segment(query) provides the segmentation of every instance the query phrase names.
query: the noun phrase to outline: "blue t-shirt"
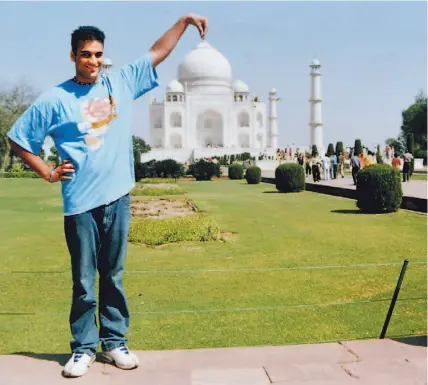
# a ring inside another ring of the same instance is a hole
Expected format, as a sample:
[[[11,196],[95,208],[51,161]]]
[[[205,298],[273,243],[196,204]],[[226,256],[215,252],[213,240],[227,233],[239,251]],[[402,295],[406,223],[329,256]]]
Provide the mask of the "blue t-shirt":
[[[38,155],[47,136],[51,136],[62,160],[69,159],[75,166],[75,173],[71,174],[72,180],[62,181],[62,192],[64,208],[64,215],[72,215],[81,213],[114,201],[127,194],[135,184],[131,122],[132,118],[132,102],[136,99],[157,86],[157,74],[152,65],[151,55],[148,53],[139,60],[132,64],[122,67],[118,71],[100,75],[98,81],[92,85],[82,85],[69,80],[55,87],[50,91],[43,94],[22,114],[8,133],[10,139],[31,153]],[[116,112],[112,105],[116,107]]]

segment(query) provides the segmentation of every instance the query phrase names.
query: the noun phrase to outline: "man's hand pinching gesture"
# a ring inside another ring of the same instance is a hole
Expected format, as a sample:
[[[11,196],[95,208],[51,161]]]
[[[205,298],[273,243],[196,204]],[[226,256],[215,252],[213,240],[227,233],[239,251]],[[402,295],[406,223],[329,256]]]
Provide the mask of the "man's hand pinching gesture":
[[[207,32],[208,26],[208,20],[206,17],[195,14],[188,14],[187,16],[187,20],[188,24],[194,25],[199,31],[200,35],[201,38],[205,38]]]

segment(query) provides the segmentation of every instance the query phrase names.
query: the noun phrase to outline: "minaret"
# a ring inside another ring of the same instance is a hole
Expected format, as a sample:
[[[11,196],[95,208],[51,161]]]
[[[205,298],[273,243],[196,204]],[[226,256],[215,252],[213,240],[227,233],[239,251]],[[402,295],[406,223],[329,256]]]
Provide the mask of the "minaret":
[[[105,57],[102,67],[103,72],[107,74],[112,70],[113,64],[111,60],[112,59],[106,58]]]
[[[310,110],[310,138],[311,146],[315,144],[317,147],[319,155],[323,156],[325,152],[323,144],[323,133],[322,112],[321,85],[321,76],[320,69],[321,65],[318,59],[314,59],[310,64],[311,72],[310,74],[311,78],[311,96],[310,100],[311,105]]]
[[[277,96],[276,91],[273,87],[269,92],[269,109],[270,107],[269,116],[269,123],[270,143],[270,147],[271,147],[276,151],[278,147],[278,139],[277,116],[277,103],[278,99]]]

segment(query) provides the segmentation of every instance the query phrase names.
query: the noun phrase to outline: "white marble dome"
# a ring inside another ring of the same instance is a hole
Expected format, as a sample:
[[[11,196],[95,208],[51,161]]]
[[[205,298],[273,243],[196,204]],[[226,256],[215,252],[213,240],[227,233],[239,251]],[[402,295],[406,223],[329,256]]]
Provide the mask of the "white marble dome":
[[[249,89],[248,85],[244,82],[240,80],[235,80],[232,86],[234,90],[234,92],[241,93],[249,93]]]
[[[214,48],[206,41],[202,41],[192,50],[185,56],[178,68],[178,79],[183,85],[185,81],[191,83],[202,81],[209,81],[212,83],[226,83],[230,85],[232,78],[232,69],[229,62],[219,51]]]
[[[176,80],[172,80],[167,87],[166,92],[179,93],[185,92],[182,84]]]

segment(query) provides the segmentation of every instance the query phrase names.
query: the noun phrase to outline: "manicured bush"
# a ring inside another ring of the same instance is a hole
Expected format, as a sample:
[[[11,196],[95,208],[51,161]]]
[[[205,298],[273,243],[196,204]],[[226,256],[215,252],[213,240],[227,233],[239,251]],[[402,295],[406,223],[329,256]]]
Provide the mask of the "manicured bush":
[[[362,144],[360,139],[356,139],[355,142],[354,149],[355,155],[359,156],[359,155],[363,153],[363,151]]]
[[[357,175],[357,205],[362,212],[372,213],[395,212],[400,208],[403,195],[400,174],[396,168],[386,164],[378,164],[366,167],[360,170]]]
[[[250,166],[246,171],[245,178],[248,184],[259,184],[261,181],[261,169],[257,166]]]
[[[235,164],[230,165],[228,169],[228,175],[229,179],[237,180],[239,179],[243,179],[244,175],[244,169],[242,165],[240,164],[235,163]]]
[[[196,163],[191,164],[188,171],[189,175],[193,175],[197,181],[212,180],[210,179],[214,176],[220,177],[221,175],[220,165],[213,162],[208,161],[201,159]]]
[[[339,141],[336,144],[336,149],[335,147],[337,157],[339,157],[339,156],[341,152],[343,156],[344,154],[344,147],[343,142]]]
[[[328,145],[327,154],[329,156],[334,155],[335,153],[335,152],[334,148],[333,143],[331,143]]]
[[[212,241],[218,239],[220,235],[218,227],[214,221],[207,217],[198,215],[187,217],[182,217],[163,219],[138,219],[132,220],[130,225],[128,239],[131,242],[141,243],[152,246],[182,241]]]
[[[0,178],[41,178],[38,174],[32,171],[16,171],[14,172],[6,172],[0,173]]]
[[[135,178],[137,182],[144,178],[180,178],[185,174],[183,165],[171,159],[167,159],[162,161],[157,161],[153,160],[143,163],[135,162],[134,165]]]
[[[184,170],[183,165],[179,163],[172,159],[164,159],[166,160],[159,161],[155,163],[156,176],[158,177],[169,178],[179,178],[183,176],[184,176]]]
[[[312,154],[311,152],[312,157],[317,157],[318,155],[318,150],[316,145],[314,145],[316,144],[312,145]]]
[[[287,164],[283,164],[277,167],[275,171],[275,177],[276,187],[278,191],[283,192],[299,192],[305,189],[305,172],[302,166],[294,163],[289,163]]]

